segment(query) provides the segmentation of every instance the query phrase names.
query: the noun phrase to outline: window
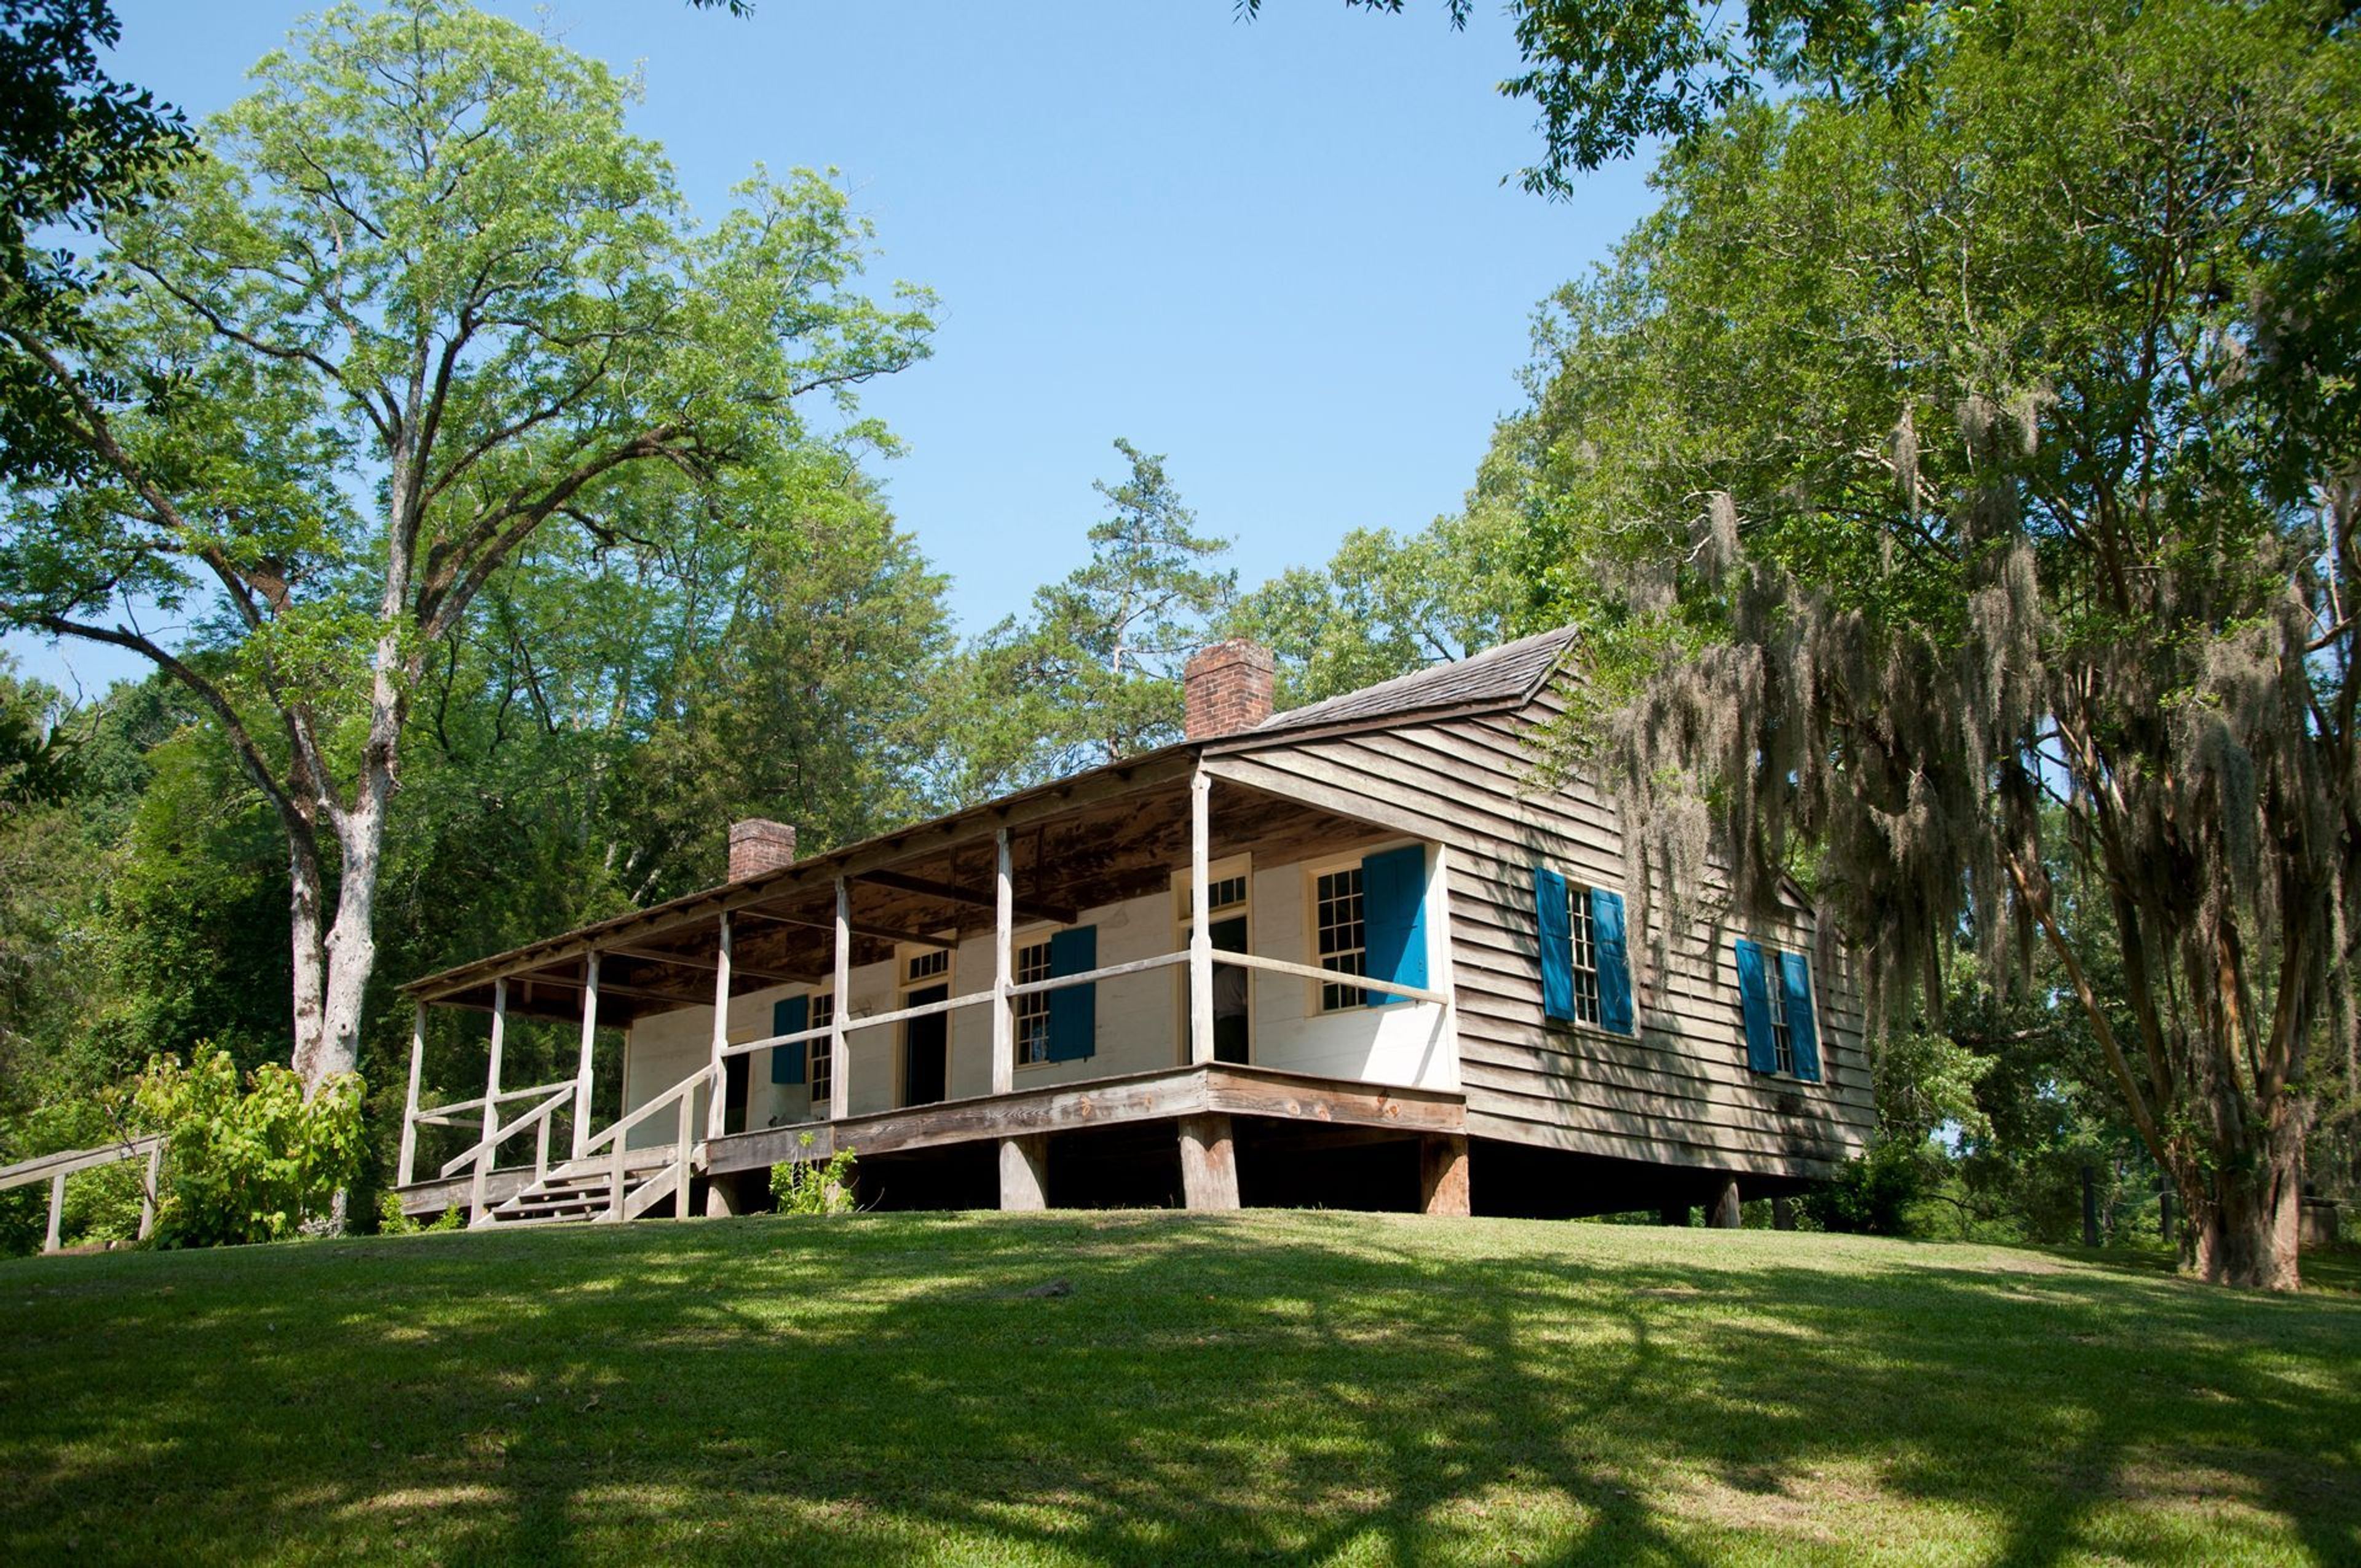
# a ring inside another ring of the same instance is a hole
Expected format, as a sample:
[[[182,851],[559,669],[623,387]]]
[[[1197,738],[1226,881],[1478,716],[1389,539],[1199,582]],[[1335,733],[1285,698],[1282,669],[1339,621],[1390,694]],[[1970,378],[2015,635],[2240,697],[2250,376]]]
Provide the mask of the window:
[[[1795,1076],[1795,1069],[1793,1035],[1788,1015],[1786,988],[1783,983],[1766,986],[1766,1001],[1773,1047],[1773,1070],[1780,1075]],[[1774,950],[1766,950],[1766,956],[1775,969],[1781,967],[1782,955]]]
[[[807,1042],[807,1079],[814,1106],[829,1103],[831,1096],[833,1058],[831,1035],[822,1035]],[[809,1027],[828,1029],[832,1022],[835,997],[832,992],[812,994],[809,999]]]
[[[906,983],[912,984],[949,975],[950,956],[948,948],[929,948],[910,956],[906,962]]]
[[[1021,994],[1014,999],[1015,1061],[1020,1067],[1050,1061],[1051,1004],[1053,993],[1046,991]],[[1052,945],[1048,939],[1018,948],[1015,954],[1014,981],[1020,985],[1044,981],[1052,977]]]
[[[1209,909],[1215,913],[1245,905],[1247,899],[1247,879],[1241,874],[1209,881]]]
[[[1809,1083],[1821,1081],[1822,1072],[1808,958],[1805,952],[1767,947],[1747,938],[1737,938],[1733,946],[1748,1067],[1756,1073],[1792,1079]]]
[[[1575,1021],[1596,1025],[1601,1023],[1599,963],[1590,888],[1570,884],[1568,892],[1568,924],[1570,935],[1570,970],[1574,993]]]
[[[1317,874],[1314,886],[1318,967],[1335,973],[1356,976],[1367,973],[1363,869],[1358,864]],[[1360,988],[1325,981],[1321,986],[1321,1011],[1329,1012],[1362,1006],[1367,995]]]

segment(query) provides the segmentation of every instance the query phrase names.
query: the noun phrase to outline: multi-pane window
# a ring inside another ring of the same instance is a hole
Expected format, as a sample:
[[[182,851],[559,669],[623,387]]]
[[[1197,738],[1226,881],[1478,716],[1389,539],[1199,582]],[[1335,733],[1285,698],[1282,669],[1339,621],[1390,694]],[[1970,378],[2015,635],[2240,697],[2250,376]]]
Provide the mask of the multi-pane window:
[[[1247,897],[1247,879],[1242,874],[1211,881],[1208,885],[1208,908],[1215,913],[1244,905]]]
[[[932,948],[913,955],[906,962],[906,982],[914,984],[924,981],[948,975],[950,957],[949,949]]]
[[[1576,1022],[1596,1025],[1601,1023],[1601,992],[1591,893],[1588,888],[1568,883],[1568,927],[1571,937],[1570,967]]]
[[[1015,1059],[1018,1067],[1049,1060],[1049,992],[1022,993],[1014,999]],[[1015,956],[1014,980],[1019,985],[1048,980],[1052,977],[1051,945],[1047,941],[1017,948]]]
[[[1764,954],[1770,980],[1765,988],[1768,1017],[1771,1030],[1775,1072],[1791,1076],[1795,1072],[1794,1044],[1784,985],[1781,981],[1781,955],[1766,948]]]
[[[817,1105],[827,1102],[830,1098],[833,1066],[832,1036],[824,1033],[807,1042],[807,1076],[812,1102]],[[815,993],[809,998],[808,1017],[810,1028],[825,1030],[831,1025],[835,1000],[833,992]]]
[[[1318,967],[1336,973],[1356,976],[1367,974],[1362,867],[1356,865],[1319,874],[1315,881]],[[1321,1011],[1326,1012],[1361,1006],[1367,999],[1361,988],[1324,981],[1321,987]]]

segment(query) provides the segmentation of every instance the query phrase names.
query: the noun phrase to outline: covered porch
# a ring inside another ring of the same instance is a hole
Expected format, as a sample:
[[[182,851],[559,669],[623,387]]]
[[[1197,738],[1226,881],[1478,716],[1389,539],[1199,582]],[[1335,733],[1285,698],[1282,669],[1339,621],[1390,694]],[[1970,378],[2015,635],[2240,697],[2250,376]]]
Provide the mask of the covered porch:
[[[731,1212],[758,1202],[771,1165],[851,1150],[868,1162],[990,1164],[1002,1207],[1039,1208],[1050,1201],[1052,1146],[1072,1149],[1075,1171],[1120,1144],[1118,1127],[1178,1156],[1178,1199],[1194,1208],[1238,1205],[1236,1151],[1412,1142],[1421,1205],[1466,1212],[1466,1147],[1452,1000],[1446,851],[1323,806],[1214,777],[1183,745],[835,852],[748,872],[712,891],[429,977],[410,987],[417,1016],[399,1181],[406,1212],[464,1209],[475,1223]],[[484,1089],[467,1100],[429,1104],[421,1087],[429,1007],[489,1014]],[[516,1018],[562,1020],[580,1032],[573,1076],[513,1091],[501,1082],[505,1037]],[[426,1166],[419,1150],[456,1126],[475,1140]],[[592,1104],[602,1069],[620,1091],[602,1126]]]

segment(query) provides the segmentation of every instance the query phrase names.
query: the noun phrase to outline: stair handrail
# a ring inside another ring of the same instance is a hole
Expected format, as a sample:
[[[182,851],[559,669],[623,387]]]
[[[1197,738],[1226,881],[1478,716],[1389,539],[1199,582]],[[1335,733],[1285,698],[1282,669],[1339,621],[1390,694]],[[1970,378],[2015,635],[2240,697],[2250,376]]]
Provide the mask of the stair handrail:
[[[480,1139],[445,1163],[439,1171],[439,1178],[447,1178],[459,1168],[489,1154],[495,1154],[499,1146],[536,1121],[544,1121],[559,1107],[572,1101],[575,1086],[569,1081],[549,1094],[539,1104]]]
[[[676,1216],[686,1218],[692,1147],[690,1119],[695,1091],[714,1078],[714,1067],[709,1061],[670,1088],[591,1138],[586,1145],[583,1157],[610,1142],[609,1161],[610,1202],[606,1220],[621,1222],[629,1196],[626,1181],[626,1134],[668,1107],[675,1107],[676,1127],[673,1164]]]
[[[441,1174],[445,1178],[472,1158],[474,1167],[469,1202],[471,1225],[483,1223],[488,1211],[488,1180],[497,1162],[497,1152],[501,1144],[528,1126],[538,1123],[534,1182],[546,1177],[551,1130],[550,1119],[560,1106],[573,1103],[573,1090],[570,1084],[505,1126],[499,1127],[443,1167]]]
[[[711,1078],[712,1067],[708,1063],[658,1096],[588,1139],[584,1150],[585,1157],[609,1141],[637,1127],[685,1093],[691,1093]]]

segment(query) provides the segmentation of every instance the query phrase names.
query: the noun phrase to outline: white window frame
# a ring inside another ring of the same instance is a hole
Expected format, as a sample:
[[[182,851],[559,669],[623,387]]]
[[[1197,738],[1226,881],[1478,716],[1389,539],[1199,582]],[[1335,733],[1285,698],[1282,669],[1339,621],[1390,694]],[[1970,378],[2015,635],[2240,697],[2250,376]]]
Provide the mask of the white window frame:
[[[1603,1030],[1603,995],[1591,902],[1595,885],[1566,877],[1569,947],[1568,963],[1574,996],[1576,1025]]]
[[[1788,1015],[1784,980],[1784,959],[1786,949],[1757,944],[1764,958],[1766,1013],[1772,1040],[1774,1075],[1793,1079],[1797,1077],[1792,1023]]]
[[[807,1054],[805,1086],[815,1109],[829,1104],[833,1075],[832,1034],[823,1034],[803,1044]],[[836,998],[832,984],[807,992],[807,1028],[826,1028],[833,1018]],[[828,1015],[822,1016],[824,1007]]]
[[[1304,863],[1302,870],[1304,963],[1325,970],[1322,949],[1321,878],[1348,872],[1359,877],[1366,858],[1391,845],[1374,844],[1349,853]],[[1330,1016],[1370,1007],[1369,992],[1358,987],[1339,985],[1336,981],[1307,981],[1311,1017]],[[1361,946],[1354,951],[1361,961],[1357,970],[1331,971],[1366,979],[1367,970],[1367,921],[1365,885],[1356,895],[1361,901]],[[1330,1006],[1327,994],[1333,987],[1358,999]]]
[[[1011,1000],[1012,1025],[1011,1044],[1015,1056],[1014,1068],[1019,1071],[1054,1065],[1048,1055],[1049,999],[1053,993],[1046,991],[1021,995]],[[1061,927],[1050,925],[1039,925],[1011,932],[1011,983],[1023,984],[1034,979],[1049,979],[1052,966],[1049,952],[1052,938]],[[1038,1021],[1040,1026],[1040,1057],[1027,1058],[1027,1025]],[[1025,954],[1037,948],[1042,952],[1041,971],[1038,976],[1027,973]]]

